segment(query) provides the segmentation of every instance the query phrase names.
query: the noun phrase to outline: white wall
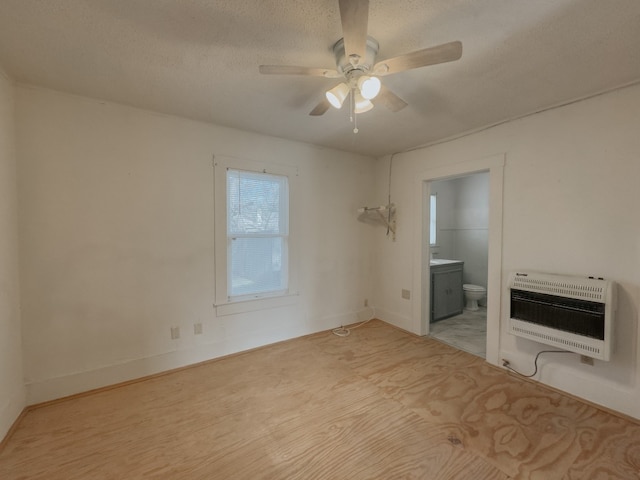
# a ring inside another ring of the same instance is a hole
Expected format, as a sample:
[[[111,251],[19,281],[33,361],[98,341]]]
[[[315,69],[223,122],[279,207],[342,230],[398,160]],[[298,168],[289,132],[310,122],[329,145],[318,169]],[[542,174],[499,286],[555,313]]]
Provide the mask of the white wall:
[[[16,163],[14,143],[14,88],[11,82],[0,69],[0,440],[3,438],[25,405],[22,369],[22,343],[21,336],[18,261],[18,238],[16,176]]]
[[[501,311],[493,359],[506,357],[519,369],[528,370],[540,345],[507,334],[507,274],[514,269],[530,269],[580,275],[596,274],[616,280],[620,286],[615,352],[612,361],[585,367],[574,356],[542,358],[538,380],[640,419],[640,387],[638,311],[640,304],[640,224],[633,209],[640,203],[640,143],[639,128],[640,85],[509,123],[453,141],[394,157],[391,200],[398,206],[396,242],[384,235],[384,229],[355,221],[357,207],[386,203],[389,158],[380,159],[373,167],[368,158],[29,87],[14,88],[4,78],[0,82],[0,180],[2,184],[0,255],[3,300],[1,316],[1,368],[1,419],[6,429],[24,404],[20,365],[20,330],[18,298],[22,299],[24,366],[29,403],[38,402],[336,326],[369,313],[360,311],[363,297],[378,307],[378,316],[404,329],[416,331],[415,284],[415,229],[421,229],[421,204],[415,200],[413,183],[421,174],[505,152]],[[299,299],[294,306],[216,318],[213,307],[213,190],[211,157],[214,153],[297,166],[301,172],[303,217]],[[11,132],[14,94],[16,103],[21,292],[17,286],[15,215],[15,166]],[[182,339],[170,340],[169,326],[181,326]],[[192,335],[194,322],[203,322],[204,335]],[[412,300],[401,299],[401,289],[411,289]]]
[[[30,404],[338,326],[367,316],[361,301],[371,295],[371,227],[357,222],[357,207],[369,203],[374,184],[374,168],[370,158],[205,124],[35,88],[21,87],[17,89],[17,134],[19,177],[22,295],[26,387]],[[292,200],[300,208],[301,258],[298,271],[300,292],[294,305],[242,314],[216,317],[214,309],[213,219],[213,154],[298,166],[301,196]],[[181,339],[170,340],[170,326],[181,327]],[[203,323],[204,334],[194,336],[193,323]]]
[[[640,300],[640,220],[635,210],[640,203],[640,115],[640,84],[508,123],[478,133],[430,147],[394,156],[392,187],[399,214],[397,242],[378,245],[380,262],[376,267],[376,297],[382,318],[409,330],[415,329],[415,317],[421,313],[409,302],[399,300],[401,288],[412,288],[415,281],[413,256],[415,237],[413,228],[420,228],[421,206],[408,187],[425,171],[433,171],[497,154],[506,153],[503,190],[503,230],[501,307],[499,332],[488,332],[499,340],[487,358],[507,358],[523,372],[533,371],[533,356],[544,346],[508,334],[506,328],[508,313],[508,273],[516,269],[528,269],[574,275],[597,275],[615,280],[619,285],[619,292],[614,355],[610,362],[596,361],[595,366],[581,365],[577,355],[541,357],[538,380],[586,399],[640,419],[640,345],[638,323]],[[378,160],[378,198],[385,198],[389,158]]]

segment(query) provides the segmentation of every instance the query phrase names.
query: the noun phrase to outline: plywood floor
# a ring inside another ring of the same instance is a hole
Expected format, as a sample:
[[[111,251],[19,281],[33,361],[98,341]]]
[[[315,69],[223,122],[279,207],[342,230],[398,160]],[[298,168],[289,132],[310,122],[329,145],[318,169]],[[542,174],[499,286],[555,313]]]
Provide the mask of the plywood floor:
[[[28,411],[0,456],[0,479],[125,479],[148,478],[177,479],[376,479],[479,480],[522,479],[603,480],[640,478],[640,426],[486,365],[482,359],[428,338],[419,338],[397,330],[381,322],[373,321],[344,338],[325,333],[298,339],[118,388]]]

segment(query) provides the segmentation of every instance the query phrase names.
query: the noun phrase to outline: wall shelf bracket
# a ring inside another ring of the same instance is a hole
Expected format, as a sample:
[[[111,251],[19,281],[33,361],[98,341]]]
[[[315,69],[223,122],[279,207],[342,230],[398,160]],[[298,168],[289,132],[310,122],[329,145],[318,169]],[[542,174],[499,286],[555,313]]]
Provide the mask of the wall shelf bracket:
[[[381,224],[387,227],[387,235],[391,235],[393,240],[395,241],[396,226],[396,209],[395,204],[391,203],[390,204],[373,207],[362,207],[358,209],[358,220],[366,223]]]

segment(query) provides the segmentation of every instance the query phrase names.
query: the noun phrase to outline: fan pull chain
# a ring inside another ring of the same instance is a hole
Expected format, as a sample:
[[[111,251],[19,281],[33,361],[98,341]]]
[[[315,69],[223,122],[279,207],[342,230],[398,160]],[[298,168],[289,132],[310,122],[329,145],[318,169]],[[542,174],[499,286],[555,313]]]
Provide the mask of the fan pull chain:
[[[350,92],[349,102],[350,114],[350,122],[353,123],[354,121],[354,106],[355,100],[354,89],[352,88]]]
[[[353,133],[356,134],[358,133],[357,122],[357,114],[355,111],[355,94],[356,90],[354,86],[351,91],[350,100],[350,121],[355,124],[354,125]]]

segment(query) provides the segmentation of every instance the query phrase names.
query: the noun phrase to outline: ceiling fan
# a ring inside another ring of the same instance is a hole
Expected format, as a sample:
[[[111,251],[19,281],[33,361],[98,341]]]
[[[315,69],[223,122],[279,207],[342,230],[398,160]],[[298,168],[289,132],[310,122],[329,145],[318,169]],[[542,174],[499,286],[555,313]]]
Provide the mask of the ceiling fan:
[[[330,107],[341,108],[344,102],[349,98],[352,115],[372,110],[374,98],[394,113],[407,106],[407,103],[382,84],[378,78],[416,68],[458,60],[462,54],[462,42],[456,41],[423,49],[376,62],[379,45],[375,39],[367,35],[369,0],[339,0],[339,6],[343,36],[333,47],[337,69],[315,68],[299,66],[273,65],[259,65],[260,74],[320,76],[328,78],[342,78],[343,81],[326,92],[325,96],[309,114],[313,116],[323,115]]]

